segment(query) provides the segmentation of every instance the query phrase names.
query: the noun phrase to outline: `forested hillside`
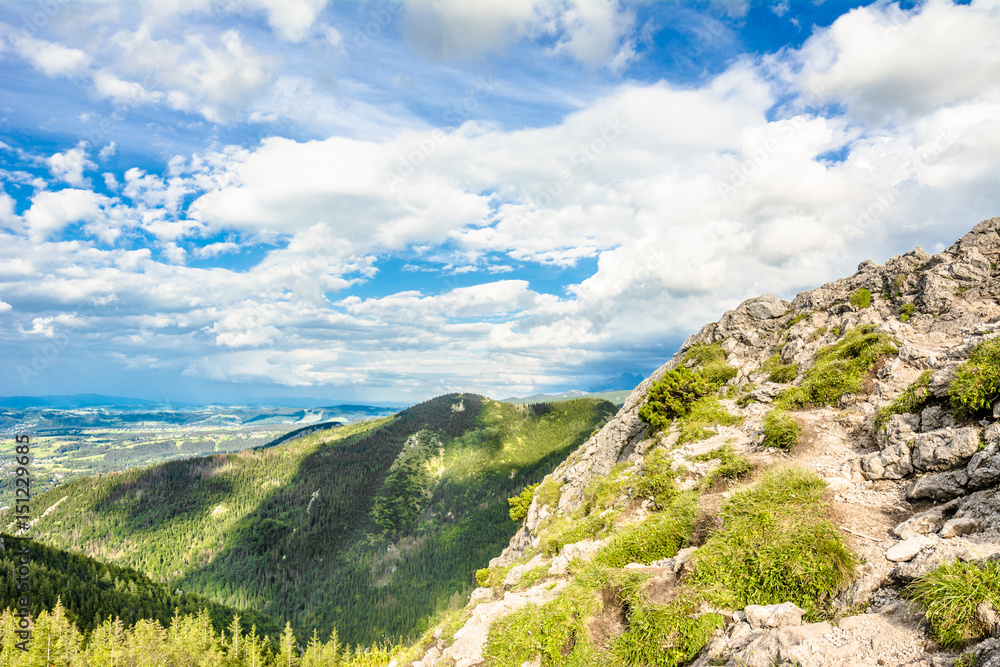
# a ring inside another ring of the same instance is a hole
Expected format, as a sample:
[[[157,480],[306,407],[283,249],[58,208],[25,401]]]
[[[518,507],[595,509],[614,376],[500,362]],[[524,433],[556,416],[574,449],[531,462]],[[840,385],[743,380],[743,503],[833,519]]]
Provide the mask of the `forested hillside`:
[[[231,626],[234,616],[241,617],[241,627],[246,631],[255,626],[262,635],[267,634],[277,637],[281,629],[275,621],[262,615],[225,606],[195,594],[179,592],[153,581],[134,569],[100,562],[80,554],[68,552],[7,535],[0,535],[0,609],[16,609],[22,595],[17,589],[16,569],[20,561],[15,553],[25,541],[30,551],[31,585],[29,608],[32,618],[37,619],[43,611],[52,611],[61,599],[64,616],[82,632],[91,632],[106,620],[120,619],[124,626],[132,628],[139,619],[155,620],[166,627],[175,614],[198,615],[203,611],[215,631],[220,632]]]
[[[431,400],[387,418],[321,432],[272,448],[172,462],[148,468],[81,479],[35,498],[38,511],[53,508],[32,527],[33,537],[46,544],[82,552],[106,562],[130,566],[173,588],[199,593],[225,605],[256,610],[293,625],[300,638],[316,630],[325,638],[335,627],[343,640],[353,644],[409,636],[425,628],[429,616],[450,605],[465,604],[462,595],[475,586],[473,574],[504,547],[517,528],[508,516],[507,498],[538,481],[615,412],[611,403],[587,399],[556,404],[519,407],[468,394],[452,394]]]

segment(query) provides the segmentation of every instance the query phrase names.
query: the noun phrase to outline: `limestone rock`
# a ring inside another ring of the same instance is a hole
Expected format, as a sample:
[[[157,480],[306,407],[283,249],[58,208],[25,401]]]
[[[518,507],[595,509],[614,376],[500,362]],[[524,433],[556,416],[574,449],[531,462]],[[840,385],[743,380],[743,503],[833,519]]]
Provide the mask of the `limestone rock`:
[[[968,517],[956,517],[946,522],[939,532],[940,536],[947,539],[974,533],[979,529],[979,524],[974,518]]]
[[[955,281],[932,273],[925,273],[919,281],[919,292],[915,300],[916,305],[920,311],[932,314],[939,314],[949,306],[955,298],[954,291],[958,286]]]
[[[906,540],[915,536],[938,532],[947,520],[948,510],[954,511],[957,503],[953,502],[924,511],[911,517],[894,528],[893,533],[902,540]]]
[[[904,441],[896,441],[885,447],[882,451],[864,456],[861,463],[864,476],[870,480],[886,479],[901,479],[913,472],[910,450],[908,444]]]
[[[976,617],[988,634],[996,637],[1000,637],[1000,616],[989,601],[982,601],[976,608]]]
[[[931,431],[952,426],[954,426],[955,422],[950,413],[942,407],[937,405],[927,407],[921,412],[920,419],[920,427],[923,432]]]
[[[744,610],[747,622],[754,629],[801,625],[801,618],[805,611],[791,602],[786,602],[781,604],[764,606],[756,605],[748,605]]]
[[[911,453],[912,464],[915,469],[925,471],[937,471],[949,469],[966,460],[976,453],[979,447],[979,429],[972,427],[957,429],[945,429],[914,435]]]
[[[531,559],[528,563],[511,568],[504,580],[503,585],[505,589],[516,587],[525,574],[543,565],[545,561],[543,554],[538,554]]]
[[[915,481],[906,492],[906,497],[911,500],[920,499],[948,500],[964,493],[969,479],[965,470],[958,470],[949,472],[924,475]]]
[[[968,464],[966,470],[968,477],[968,486],[971,490],[994,486],[1000,479],[1000,445],[994,443],[973,455]]]
[[[888,549],[885,555],[887,560],[894,562],[903,562],[911,560],[919,554],[922,549],[928,545],[928,541],[922,536],[915,536],[896,544]]]

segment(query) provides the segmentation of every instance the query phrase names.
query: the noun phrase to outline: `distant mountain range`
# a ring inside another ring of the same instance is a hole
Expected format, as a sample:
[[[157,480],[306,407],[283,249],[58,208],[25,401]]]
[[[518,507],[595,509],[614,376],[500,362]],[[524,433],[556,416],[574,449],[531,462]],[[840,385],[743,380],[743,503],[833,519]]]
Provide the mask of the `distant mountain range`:
[[[645,378],[640,375],[626,372],[587,388],[586,393],[595,393],[615,391],[632,390]]]
[[[362,404],[340,404],[334,399],[324,398],[267,397],[238,402],[226,402],[209,404],[171,401],[159,401],[136,398],[87,393],[70,395],[14,396],[0,396],[0,408],[23,409],[39,408],[70,409],[97,407],[130,408],[148,408],[153,407],[182,409],[208,407],[212,405],[223,406],[289,407],[302,408],[316,408],[320,407],[337,408],[344,412],[355,412],[372,407],[402,409],[406,404],[387,402],[374,402]]]

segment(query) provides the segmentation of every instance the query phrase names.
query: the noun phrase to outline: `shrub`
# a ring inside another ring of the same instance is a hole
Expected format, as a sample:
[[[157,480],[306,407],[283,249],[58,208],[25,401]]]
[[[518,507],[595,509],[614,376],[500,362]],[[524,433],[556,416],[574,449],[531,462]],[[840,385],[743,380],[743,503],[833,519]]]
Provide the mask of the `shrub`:
[[[801,434],[802,428],[792,417],[782,410],[778,409],[773,409],[764,416],[764,437],[763,444],[768,447],[782,448],[789,452],[798,442],[798,438]]]
[[[534,491],[538,484],[526,486],[519,495],[507,499],[510,506],[509,514],[511,519],[516,523],[520,523],[525,518],[533,498]]]
[[[979,343],[971,352],[968,361],[959,366],[949,389],[950,401],[958,417],[971,416],[992,406],[993,401],[1000,397],[1000,339],[993,339]]]
[[[711,602],[738,608],[751,604],[769,605],[791,600],[815,617],[824,602],[850,580],[855,563],[839,532],[825,517],[826,505],[824,501],[825,482],[817,475],[803,469],[792,468],[769,473],[750,489],[733,494],[723,506],[720,515],[722,525],[693,556],[694,571],[691,580]]]
[[[901,306],[900,310],[900,314],[899,318],[901,322],[907,322],[916,311],[916,306],[912,303],[906,303]]]
[[[870,307],[872,302],[872,293],[866,288],[860,288],[852,293],[850,300],[851,305],[862,309]]]
[[[772,382],[781,383],[791,382],[798,376],[798,364],[782,364],[780,353],[774,353],[762,366],[761,371],[768,373],[768,380]]]
[[[716,388],[699,372],[683,367],[678,367],[666,372],[663,377],[651,386],[645,403],[639,410],[639,417],[655,428],[666,428],[673,418],[686,415],[695,401],[713,392]]]
[[[661,512],[652,515],[638,524],[624,528],[615,534],[607,545],[594,559],[594,563],[601,566],[621,568],[630,563],[649,563],[656,560],[673,557],[688,538],[694,527],[695,512],[697,503],[697,493],[686,492],[680,494]]]
[[[776,400],[776,405],[783,408],[800,407],[807,405],[836,405],[843,394],[855,393],[860,389],[865,376],[881,356],[899,354],[892,338],[885,334],[875,332],[871,326],[863,326],[848,331],[841,340],[820,350],[812,367],[807,370],[801,385],[782,392]]]
[[[983,602],[990,602],[996,610],[1000,610],[1000,562],[991,560],[981,565],[967,562],[956,562],[944,564],[928,574],[918,579],[906,589],[907,593],[926,607],[926,618],[931,626],[934,638],[938,643],[947,648],[960,647],[989,633],[988,629],[983,627],[975,612],[977,605]]]
[[[932,396],[929,384],[932,373],[928,370],[923,372],[905,391],[890,404],[881,408],[877,411],[874,425],[875,431],[882,430],[892,415],[897,414],[915,413],[921,411]]]

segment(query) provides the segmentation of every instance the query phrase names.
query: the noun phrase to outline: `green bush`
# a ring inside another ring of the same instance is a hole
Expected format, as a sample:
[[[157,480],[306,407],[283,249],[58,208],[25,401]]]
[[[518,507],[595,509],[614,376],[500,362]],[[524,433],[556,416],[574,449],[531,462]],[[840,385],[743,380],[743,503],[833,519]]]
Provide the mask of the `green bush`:
[[[860,389],[866,374],[881,356],[899,354],[893,339],[886,334],[875,332],[872,326],[862,326],[849,331],[837,342],[821,349],[817,354],[813,366],[807,370],[801,385],[784,391],[776,398],[776,406],[783,408],[803,407],[807,405],[836,405],[843,394],[855,393]]]
[[[905,391],[890,404],[881,408],[877,411],[874,425],[875,431],[882,430],[892,415],[897,414],[916,413],[923,409],[932,396],[929,384],[932,372],[928,370],[923,372]]]
[[[989,409],[994,401],[1000,398],[1000,339],[993,339],[979,343],[971,352],[968,361],[959,366],[949,389],[950,400],[957,417],[972,416],[981,411]]]
[[[655,428],[666,428],[674,418],[686,415],[695,401],[713,392],[717,387],[711,383],[699,372],[681,366],[666,372],[662,378],[653,384],[650,388],[646,402],[639,410],[639,417]]]
[[[511,519],[516,523],[520,523],[525,518],[533,498],[534,491],[538,484],[533,484],[524,488],[520,494],[516,496],[508,498],[508,502],[510,506],[509,514]]]
[[[792,468],[769,473],[752,488],[732,495],[720,512],[721,528],[712,534],[693,556],[694,571],[690,580],[710,602],[737,608],[752,604],[766,605],[792,601],[815,617],[826,601],[851,579],[855,561],[836,527],[826,519],[825,483],[821,477],[804,469]]]
[[[985,601],[989,601],[996,610],[1000,610],[1000,562],[990,560],[981,565],[967,562],[947,563],[917,580],[906,589],[908,594],[926,607],[926,618],[931,626],[934,638],[938,643],[947,648],[961,647],[988,634],[987,628],[983,627],[975,612],[976,606]]]
[[[912,303],[906,303],[901,306],[900,310],[900,314],[899,318],[901,322],[907,322],[916,311],[916,306]]]
[[[652,515],[638,524],[619,530],[607,545],[594,559],[594,563],[602,566],[619,568],[631,563],[646,563],[674,556],[693,531],[697,501],[697,494],[693,492],[686,492],[677,495],[673,501],[661,512]]]
[[[872,302],[872,293],[866,288],[860,288],[852,293],[850,300],[851,305],[862,309],[870,307]]]
[[[789,452],[798,442],[798,438],[801,434],[802,428],[792,417],[782,410],[778,409],[773,409],[765,415],[763,424],[764,428],[764,437],[763,444],[768,447],[782,448]]]
[[[762,365],[761,370],[767,373],[769,382],[786,383],[793,381],[798,375],[798,368],[797,364],[782,364],[780,353],[775,353]]]

